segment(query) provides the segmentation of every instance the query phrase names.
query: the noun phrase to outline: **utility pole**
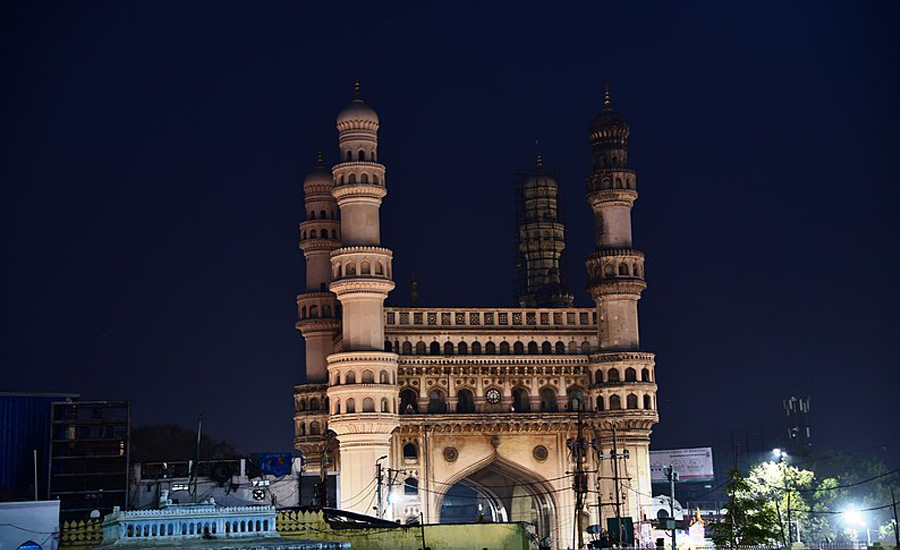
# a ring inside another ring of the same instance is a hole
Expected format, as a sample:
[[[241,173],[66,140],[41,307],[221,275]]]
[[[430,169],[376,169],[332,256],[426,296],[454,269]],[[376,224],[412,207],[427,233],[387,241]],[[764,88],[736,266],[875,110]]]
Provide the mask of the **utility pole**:
[[[678,473],[674,470],[674,466],[670,464],[664,468],[664,472],[670,484],[670,513],[672,520],[672,549],[676,550],[677,546],[676,536],[677,530],[674,505],[675,501],[675,484],[679,477]]]
[[[584,495],[587,491],[587,481],[583,466],[583,461],[586,450],[586,442],[583,436],[583,407],[580,399],[573,402],[578,406],[577,425],[577,435],[575,439],[569,438],[567,441],[567,446],[573,454],[576,463],[575,476],[573,483],[573,489],[575,493],[575,505],[574,512],[575,516],[573,524],[573,548],[580,549],[584,547],[583,536],[582,516],[581,512],[584,504]]]
[[[387,458],[386,454],[376,460],[377,502],[377,518],[383,518],[384,513],[382,488],[383,484],[383,477],[381,461]]]
[[[897,502],[895,496],[893,487],[891,487],[892,504],[892,508],[894,517],[894,521],[895,547],[896,548],[900,549],[900,525],[898,525],[898,521]]]
[[[319,482],[315,485],[314,492],[314,499],[316,504],[319,508],[323,508],[327,507],[327,491],[326,480],[328,459],[327,454],[327,450],[324,446],[321,452]]]
[[[302,507],[303,505],[303,472],[305,461],[305,456],[299,452],[300,464],[298,476],[298,505]]]
[[[33,454],[33,465],[34,473],[33,471],[34,483],[34,500],[37,501],[38,499],[38,458],[37,451],[38,450],[34,449]]]
[[[616,427],[612,427],[612,441],[613,447],[612,451],[613,468],[615,491],[615,499],[616,519],[618,535],[617,540],[618,545],[622,547],[623,539],[623,531],[621,511],[620,480],[618,462],[620,457],[617,448]],[[627,458],[627,453],[623,456]]]
[[[202,432],[202,415],[198,415],[198,420],[197,435],[194,459],[192,465],[189,481],[189,491],[192,497],[192,501],[196,503],[197,489],[197,482],[200,454],[200,447]]]

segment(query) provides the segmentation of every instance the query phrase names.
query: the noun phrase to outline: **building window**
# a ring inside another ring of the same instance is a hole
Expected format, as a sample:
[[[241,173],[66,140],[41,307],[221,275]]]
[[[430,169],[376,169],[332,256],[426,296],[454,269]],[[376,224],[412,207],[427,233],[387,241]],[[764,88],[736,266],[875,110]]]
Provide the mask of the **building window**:
[[[552,388],[546,387],[540,390],[540,410],[543,412],[558,412],[558,406],[556,393]]]
[[[433,390],[429,395],[428,412],[440,414],[447,412],[447,407],[444,395],[440,390]]]
[[[456,413],[475,413],[474,395],[469,389],[461,389],[457,394],[457,402]]]
[[[415,443],[410,442],[403,446],[403,458],[405,459],[414,460],[418,458],[418,451],[417,447]]]
[[[415,478],[410,477],[405,479],[404,484],[404,494],[409,495],[414,495],[418,494],[418,480]]]
[[[413,389],[405,389],[400,393],[401,405],[400,412],[403,414],[418,414],[418,395]]]
[[[513,400],[513,410],[516,412],[530,412],[530,399],[527,391],[522,388],[517,388],[512,392]]]

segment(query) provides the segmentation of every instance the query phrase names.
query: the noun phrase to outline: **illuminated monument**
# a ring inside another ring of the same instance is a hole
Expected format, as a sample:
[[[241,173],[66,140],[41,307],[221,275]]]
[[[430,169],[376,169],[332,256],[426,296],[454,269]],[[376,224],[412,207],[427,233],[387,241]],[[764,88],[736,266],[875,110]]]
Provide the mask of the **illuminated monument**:
[[[596,308],[577,308],[561,280],[559,258],[565,247],[564,229],[557,212],[557,184],[540,163],[520,187],[519,250],[525,277],[519,308],[384,307],[383,302],[393,288],[392,252],[380,242],[379,210],[389,188],[377,149],[378,115],[361,99],[358,84],[354,100],[337,115],[340,162],[326,170],[320,156],[318,166],[304,181],[305,219],[300,225],[301,246],[307,261],[306,291],[298,296],[298,327],[306,341],[306,383],[295,387],[295,445],[308,459],[312,471],[322,467],[321,456],[327,456],[327,470],[340,472],[338,507],[366,514],[377,513],[377,464],[383,467],[382,516],[403,522],[423,515],[426,522],[474,521],[480,514],[493,521],[529,521],[556,549],[572,545],[577,508],[581,530],[598,522],[598,500],[604,528],[616,512],[637,522],[649,518],[652,508],[648,449],[651,427],[658,421],[653,354],[639,349],[637,302],[645,286],[643,254],[632,247],[630,211],[637,197],[635,171],[627,167],[628,124],[611,106],[607,90],[604,109],[591,122],[589,135],[594,168],[587,178],[587,199],[595,218],[595,251],[587,257],[588,290]],[[578,503],[573,486],[577,462],[568,442],[576,436],[579,415],[586,441],[594,444],[583,456],[585,500]]]

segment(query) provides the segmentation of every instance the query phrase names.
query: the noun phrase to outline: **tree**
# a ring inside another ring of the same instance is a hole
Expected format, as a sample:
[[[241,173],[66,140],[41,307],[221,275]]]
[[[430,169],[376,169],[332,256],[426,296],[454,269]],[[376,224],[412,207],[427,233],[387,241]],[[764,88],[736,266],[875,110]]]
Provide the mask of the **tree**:
[[[133,429],[131,435],[131,461],[136,463],[147,462],[168,462],[192,460],[195,456],[196,446],[196,432],[173,424],[149,425]],[[215,440],[204,434],[201,438],[200,447],[200,456],[201,460],[233,458],[238,455],[236,448],[230,443],[225,440]]]
[[[812,470],[801,469],[782,460],[778,462],[769,461],[760,463],[752,467],[748,475],[748,483],[753,494],[769,501],[773,507],[779,522],[778,526],[779,534],[785,544],[791,541],[797,542],[798,529],[804,529],[810,526],[808,495],[814,490],[815,474]],[[801,539],[808,539],[801,532]]]
[[[723,519],[710,525],[711,537],[717,546],[728,547],[739,545],[757,545],[770,544],[781,538],[778,518],[774,506],[766,497],[758,494],[743,475],[739,469],[735,468],[729,474],[729,479],[726,487],[729,498]]]

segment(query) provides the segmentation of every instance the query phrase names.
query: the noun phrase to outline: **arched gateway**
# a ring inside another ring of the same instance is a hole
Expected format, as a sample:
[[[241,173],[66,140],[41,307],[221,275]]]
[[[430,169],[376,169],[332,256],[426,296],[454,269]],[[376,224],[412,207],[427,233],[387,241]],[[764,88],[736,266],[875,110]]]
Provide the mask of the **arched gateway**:
[[[553,497],[554,491],[548,482],[536,474],[505,460],[493,457],[464,471],[437,489],[438,495],[436,501],[439,512],[438,518],[441,523],[465,523],[478,521],[501,522],[528,522],[535,526],[539,538],[549,537],[553,528],[553,520],[557,507]]]

